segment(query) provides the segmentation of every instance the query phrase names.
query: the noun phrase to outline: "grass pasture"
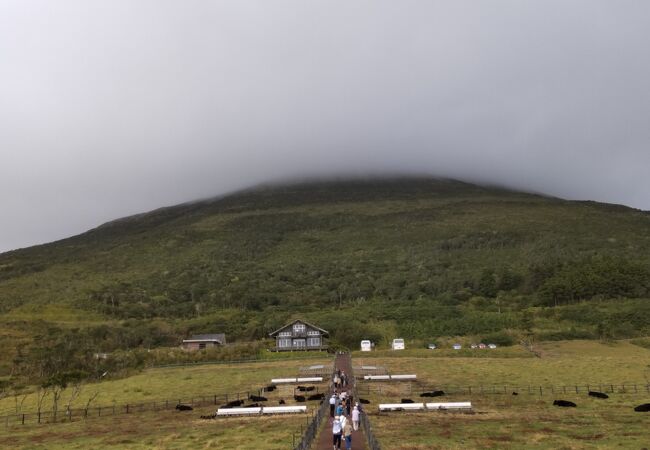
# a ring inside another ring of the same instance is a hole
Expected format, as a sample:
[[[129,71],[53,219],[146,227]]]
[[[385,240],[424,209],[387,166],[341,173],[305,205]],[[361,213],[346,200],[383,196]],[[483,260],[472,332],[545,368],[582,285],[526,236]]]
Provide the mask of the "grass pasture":
[[[201,420],[199,415],[212,413],[214,408],[201,408],[193,411],[180,413],[175,411],[154,412],[99,419],[94,418],[78,422],[32,426],[21,429],[0,430],[0,448],[52,450],[61,449],[149,449],[249,449],[288,450],[291,446],[292,433],[299,434],[301,425],[306,422],[306,415],[301,415],[237,418],[223,418],[212,420]]]
[[[357,354],[354,358],[355,366],[364,364],[386,366],[390,373],[415,373],[418,377],[418,384],[425,386],[444,385],[466,386],[491,385],[501,386],[505,384],[515,386],[542,385],[559,385],[640,384],[647,383],[650,378],[650,350],[624,341],[605,343],[594,341],[563,341],[543,343],[535,346],[542,356],[541,358],[533,357],[522,353],[522,357],[512,356],[520,350],[514,347],[510,350],[503,349],[507,357],[495,350],[467,350],[477,356],[461,356],[449,357],[437,350],[416,350],[421,356],[404,357],[400,356],[384,357],[385,352]]]
[[[633,412],[634,405],[650,402],[650,394],[645,386],[650,368],[650,350],[627,342],[600,343],[593,341],[547,342],[538,346],[542,358],[491,357],[443,356],[430,351],[431,357],[386,357],[382,355],[355,357],[354,365],[369,364],[386,366],[390,373],[416,373],[419,381],[411,383],[360,382],[359,394],[372,402],[366,407],[377,437],[385,448],[408,450],[441,449],[541,449],[642,448],[650,445],[647,430],[650,419],[648,414]],[[398,403],[404,397],[419,401],[472,401],[475,413],[429,412],[403,412],[377,413],[377,403]],[[422,391],[436,388],[503,385],[508,384],[505,394],[455,393],[433,399],[418,397]],[[595,391],[601,383],[607,389],[609,384],[638,384],[638,391],[615,389],[608,399],[595,399],[586,395],[586,385],[590,384]],[[544,390],[542,395],[521,390],[517,396],[512,395],[513,388],[529,386],[547,386],[580,385],[581,393]],[[578,408],[560,408],[552,405],[554,398],[574,401]]]
[[[553,398],[549,396],[473,395],[471,400],[475,409],[473,414],[445,412],[395,412],[378,414],[372,408],[370,418],[377,437],[384,448],[407,450],[462,449],[535,449],[542,450],[608,448],[640,449],[649,444],[647,429],[649,417],[641,413],[634,413],[633,408],[639,401],[630,395],[613,395],[606,401],[571,394],[560,397],[577,403],[578,408],[561,408],[552,406]],[[454,401],[469,400],[465,396],[447,396],[444,401]]]
[[[127,378],[88,384],[83,387],[80,395],[72,404],[72,408],[82,408],[93,393],[100,392],[91,406],[105,406],[143,403],[168,399],[172,401],[181,400],[185,401],[203,396],[250,391],[254,393],[261,387],[269,384],[272,378],[297,376],[300,367],[321,363],[326,364],[331,360],[321,359],[276,361],[234,364],[214,364],[165,368],[149,369]],[[9,397],[0,400],[0,415],[14,414],[16,411],[14,398]],[[22,406],[22,412],[33,412],[36,408],[36,394],[32,393],[27,396]],[[66,405],[71,392],[68,390],[63,393],[61,404]],[[51,397],[47,397],[44,404],[46,409],[51,408]]]

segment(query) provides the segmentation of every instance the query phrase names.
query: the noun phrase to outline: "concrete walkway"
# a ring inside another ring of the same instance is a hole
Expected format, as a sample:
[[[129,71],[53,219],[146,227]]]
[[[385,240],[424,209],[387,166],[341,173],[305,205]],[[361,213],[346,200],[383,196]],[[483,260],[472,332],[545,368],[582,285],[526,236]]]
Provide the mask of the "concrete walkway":
[[[332,439],[332,423],[333,421],[328,412],[328,417],[324,427],[321,431],[319,436],[313,446],[313,450],[333,450]],[[334,370],[339,369],[347,374],[350,383],[347,387],[342,389],[348,392],[349,395],[352,395],[352,384],[354,381],[350,354],[338,354],[335,359]],[[366,449],[365,437],[361,429],[352,432],[352,450],[361,450]],[[345,442],[342,438],[341,450],[345,449]],[[351,417],[347,417],[351,422]],[[325,399],[327,402],[329,399]]]

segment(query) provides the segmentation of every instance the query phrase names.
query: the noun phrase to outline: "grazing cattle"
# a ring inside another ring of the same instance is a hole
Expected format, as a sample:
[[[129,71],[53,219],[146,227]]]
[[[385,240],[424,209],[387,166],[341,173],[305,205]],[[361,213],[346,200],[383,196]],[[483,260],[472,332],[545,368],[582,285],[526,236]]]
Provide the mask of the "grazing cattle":
[[[646,404],[642,404],[634,408],[634,411],[639,412],[650,412],[650,403],[644,403]]]
[[[553,405],[563,407],[574,407],[578,406],[573,402],[564,400],[555,400],[553,403]]]
[[[285,403],[286,402],[282,399],[280,399],[278,403],[280,404],[278,405],[284,405]]]
[[[183,411],[192,411],[193,409],[190,405],[177,404],[175,408],[176,410]]]
[[[318,393],[320,394],[316,394],[310,395],[307,399],[308,401],[315,400],[322,400],[324,397],[324,393]]]
[[[303,392],[309,392],[315,390],[315,387],[313,386],[297,386],[298,391]]]
[[[518,392],[514,391],[513,390],[512,395],[515,396],[519,395]]]
[[[362,404],[370,404],[370,401],[366,399],[360,398],[359,397],[359,402]]]
[[[294,395],[294,400],[297,402],[305,402],[306,400],[305,396],[299,395]]]
[[[426,392],[421,394],[420,397],[436,397],[445,395],[444,391],[438,390],[439,391]]]
[[[269,385],[264,388],[264,391],[268,392],[272,392],[272,391],[276,390],[277,386],[273,385]]]
[[[408,404],[413,403],[415,402],[411,399],[406,399],[402,398],[401,401],[402,404]]]
[[[266,401],[268,400],[267,398],[262,396],[250,395],[249,398],[249,400],[256,402]]]
[[[244,401],[245,400],[234,400],[229,402],[221,408],[234,408],[243,405]]]
[[[607,394],[599,392],[593,391],[589,391],[588,394],[590,396],[598,398],[605,399],[609,398],[609,396]]]

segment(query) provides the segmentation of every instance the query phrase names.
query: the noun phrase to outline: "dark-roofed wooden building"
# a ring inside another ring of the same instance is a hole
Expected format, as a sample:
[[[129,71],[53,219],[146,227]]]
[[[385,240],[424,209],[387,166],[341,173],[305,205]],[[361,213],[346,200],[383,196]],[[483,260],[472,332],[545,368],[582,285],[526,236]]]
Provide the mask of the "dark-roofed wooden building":
[[[310,324],[302,320],[296,320],[271,333],[270,336],[276,338],[276,346],[270,350],[277,351],[290,351],[313,350],[326,350],[327,346],[324,338],[329,337],[329,333],[325,330]]]
[[[183,340],[182,348],[186,350],[199,350],[207,348],[225,345],[226,341],[225,334],[221,333],[222,334],[206,334],[194,335],[187,339]]]

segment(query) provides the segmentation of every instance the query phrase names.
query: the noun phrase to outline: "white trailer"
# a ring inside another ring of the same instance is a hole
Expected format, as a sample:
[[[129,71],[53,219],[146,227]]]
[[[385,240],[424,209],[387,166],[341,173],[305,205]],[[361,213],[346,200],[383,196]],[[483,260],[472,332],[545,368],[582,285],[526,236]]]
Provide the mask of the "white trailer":
[[[362,340],[360,344],[361,350],[362,351],[371,351],[372,349],[372,344],[370,340]]]
[[[392,344],[392,350],[404,350],[405,348],[405,346],[404,339],[400,338],[395,338],[397,339],[393,339]]]

